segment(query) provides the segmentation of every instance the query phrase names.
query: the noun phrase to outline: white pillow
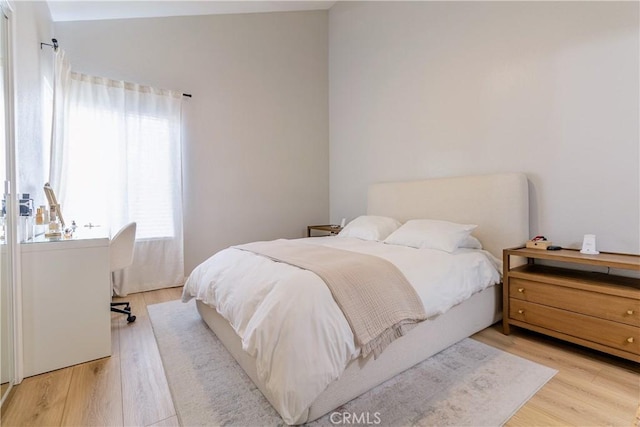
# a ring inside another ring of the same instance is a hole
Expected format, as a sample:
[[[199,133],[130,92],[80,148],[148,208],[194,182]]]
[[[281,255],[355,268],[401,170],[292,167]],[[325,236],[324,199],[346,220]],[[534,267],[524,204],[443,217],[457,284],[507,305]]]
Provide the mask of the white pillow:
[[[470,235],[460,243],[459,248],[480,249],[484,248],[483,247],[481,243],[475,236],[471,235]]]
[[[393,218],[378,216],[360,216],[347,224],[338,234],[339,237],[353,237],[366,240],[382,241],[393,232],[400,227],[401,223]]]
[[[422,219],[408,221],[385,239],[384,243],[407,246],[417,248],[426,248],[442,250],[450,253],[456,250],[469,236],[471,232],[478,225],[470,224],[459,224],[446,221]]]

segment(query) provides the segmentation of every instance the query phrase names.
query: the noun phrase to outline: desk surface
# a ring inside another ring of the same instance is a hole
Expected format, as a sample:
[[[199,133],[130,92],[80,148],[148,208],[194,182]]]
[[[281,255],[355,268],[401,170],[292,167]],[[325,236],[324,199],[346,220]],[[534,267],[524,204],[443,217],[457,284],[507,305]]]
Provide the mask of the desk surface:
[[[72,237],[47,238],[43,235],[38,236],[30,240],[20,244],[21,252],[27,252],[45,250],[65,249],[85,247],[108,246],[109,242],[109,235],[106,227],[96,227],[92,228],[79,228],[74,232]]]

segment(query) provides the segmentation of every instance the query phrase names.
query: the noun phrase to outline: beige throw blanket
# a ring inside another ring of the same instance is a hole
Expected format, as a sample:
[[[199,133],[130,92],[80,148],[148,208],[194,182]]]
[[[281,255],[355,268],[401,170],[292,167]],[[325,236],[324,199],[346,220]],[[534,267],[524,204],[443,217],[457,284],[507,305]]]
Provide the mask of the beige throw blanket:
[[[365,357],[372,352],[376,358],[387,345],[404,334],[418,322],[426,319],[424,308],[416,292],[399,269],[387,260],[371,255],[321,246],[282,240],[267,242],[256,242],[234,247],[238,249],[248,251],[313,272],[319,276],[328,286],[336,302],[344,314],[353,332],[356,344],[361,347],[362,356]]]

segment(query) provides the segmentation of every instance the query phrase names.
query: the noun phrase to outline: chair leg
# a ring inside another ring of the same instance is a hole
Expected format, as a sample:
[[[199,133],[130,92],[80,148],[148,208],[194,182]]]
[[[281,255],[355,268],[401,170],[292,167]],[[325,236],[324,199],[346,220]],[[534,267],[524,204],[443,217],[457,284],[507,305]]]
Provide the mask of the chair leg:
[[[127,315],[127,322],[130,323],[134,322],[136,320],[136,316],[131,314],[131,310],[130,303],[128,302],[111,302],[110,307],[111,311]],[[123,308],[116,308],[120,306],[123,306]]]
[[[123,306],[127,309],[131,308],[130,307],[130,303],[128,302],[112,302],[110,303],[111,307],[114,307]]]

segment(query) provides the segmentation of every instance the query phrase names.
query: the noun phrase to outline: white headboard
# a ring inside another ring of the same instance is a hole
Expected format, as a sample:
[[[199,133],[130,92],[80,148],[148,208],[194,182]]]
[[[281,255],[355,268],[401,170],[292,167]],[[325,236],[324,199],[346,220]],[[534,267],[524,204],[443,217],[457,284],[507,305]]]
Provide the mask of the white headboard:
[[[529,206],[527,177],[523,174],[517,173],[442,178],[417,181],[382,183],[370,185],[368,195],[368,214],[393,217],[403,222],[410,219],[438,219],[461,223],[470,223],[479,225],[473,233],[482,243],[484,248],[502,260],[502,249],[523,244],[529,237]]]

